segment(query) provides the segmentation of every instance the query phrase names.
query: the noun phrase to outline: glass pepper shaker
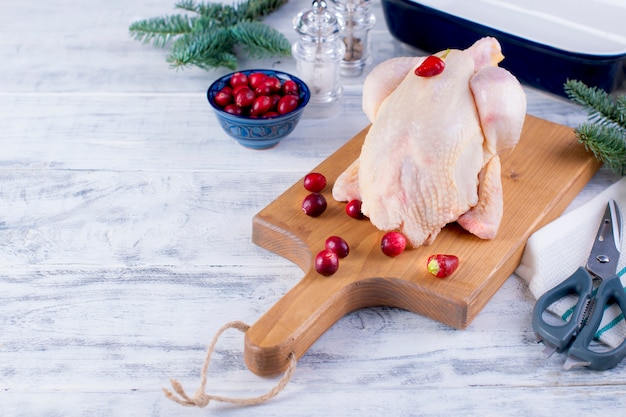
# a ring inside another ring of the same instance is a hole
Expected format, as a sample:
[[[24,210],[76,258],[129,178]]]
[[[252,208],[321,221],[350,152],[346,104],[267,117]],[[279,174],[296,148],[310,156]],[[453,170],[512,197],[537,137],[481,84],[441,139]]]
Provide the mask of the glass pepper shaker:
[[[299,75],[308,86],[311,91],[311,104],[330,104],[338,100],[342,94],[342,89],[340,79],[340,63],[345,54],[345,47],[340,37],[343,27],[343,19],[339,14],[328,8],[325,0],[313,0],[311,9],[302,10],[293,20],[293,27],[298,33],[300,37],[292,46],[292,53],[297,63],[297,70]]]
[[[342,34],[342,38],[346,48],[346,52],[341,64],[341,75],[354,77],[362,74],[364,68],[369,62],[370,57],[369,52],[369,31],[376,24],[376,19],[373,13],[369,10],[370,0],[332,0],[334,7],[342,16],[345,22],[345,26]]]

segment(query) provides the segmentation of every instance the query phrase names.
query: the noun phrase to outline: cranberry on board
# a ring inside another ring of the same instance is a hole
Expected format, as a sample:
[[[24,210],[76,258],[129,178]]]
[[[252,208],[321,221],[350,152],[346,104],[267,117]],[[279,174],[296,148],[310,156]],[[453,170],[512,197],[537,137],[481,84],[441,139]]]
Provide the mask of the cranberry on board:
[[[365,217],[362,212],[361,209],[362,205],[362,201],[358,199],[353,199],[347,203],[345,210],[348,215],[349,216],[356,219],[364,219]]]
[[[280,100],[277,106],[277,110],[279,114],[285,114],[290,112],[296,109],[298,105],[298,101],[299,101],[297,97],[293,95],[284,95]]]
[[[321,251],[316,255],[315,262],[315,268],[318,273],[325,276],[329,276],[337,272],[339,265],[339,258],[337,254],[329,250],[326,249]]]
[[[236,72],[231,76],[230,80],[230,84],[233,88],[234,87],[238,85],[247,85],[248,83],[248,78],[245,73],[240,72]]]
[[[319,192],[325,188],[327,181],[324,175],[320,173],[316,172],[311,172],[304,177],[303,182],[304,188],[312,192]]]
[[[459,263],[459,258],[455,255],[441,254],[430,255],[427,261],[427,269],[430,273],[436,277],[440,278],[444,278],[449,276],[457,270]]]
[[[393,231],[385,233],[381,241],[381,249],[384,254],[388,256],[393,257],[400,255],[405,249],[407,241],[405,236],[399,232]]]
[[[320,215],[326,210],[327,206],[327,202],[325,198],[322,194],[318,193],[311,193],[305,197],[302,203],[302,209],[307,216],[316,217]]]
[[[349,246],[346,241],[342,238],[338,236],[330,236],[325,242],[325,248],[330,251],[335,252],[339,258],[344,258],[348,256],[349,252]]]

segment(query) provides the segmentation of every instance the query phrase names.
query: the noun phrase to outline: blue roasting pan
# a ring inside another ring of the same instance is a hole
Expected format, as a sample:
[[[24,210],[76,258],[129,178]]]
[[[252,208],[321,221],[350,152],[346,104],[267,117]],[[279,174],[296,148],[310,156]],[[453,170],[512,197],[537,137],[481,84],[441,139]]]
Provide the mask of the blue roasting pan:
[[[523,83],[565,97],[563,85],[567,79],[574,79],[610,92],[619,88],[624,78],[626,58],[626,0],[618,0],[490,0],[381,0],[386,22],[391,34],[400,41],[429,53],[451,48],[465,49],[481,37],[492,36],[499,40],[505,59],[500,65],[510,71]]]

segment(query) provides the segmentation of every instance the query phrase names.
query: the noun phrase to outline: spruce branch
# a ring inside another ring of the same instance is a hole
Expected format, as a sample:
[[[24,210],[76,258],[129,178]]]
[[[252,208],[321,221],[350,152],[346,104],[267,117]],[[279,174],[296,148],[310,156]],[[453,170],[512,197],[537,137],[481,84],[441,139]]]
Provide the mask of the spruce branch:
[[[289,0],[244,0],[234,4],[206,3],[193,0],[179,0],[174,6],[185,13],[170,16],[160,17],[133,22],[129,28],[131,36],[136,40],[152,44],[156,47],[164,47],[170,43],[171,49],[166,59],[175,68],[194,66],[207,70],[218,67],[237,68],[237,52],[242,52],[253,58],[262,58],[274,56],[285,56],[290,54],[290,42],[279,32],[259,21],[285,4]]]
[[[571,100],[587,109],[589,115],[587,122],[577,127],[575,131],[580,143],[584,145],[587,150],[593,153],[596,158],[604,163],[614,172],[622,176],[626,175],[626,96],[622,95],[614,99],[606,92],[595,87],[590,87],[579,81],[573,80],[567,80],[564,86],[566,93]]]
[[[192,28],[193,20],[185,15],[172,15],[170,16],[158,17],[135,22],[131,24],[129,30],[132,37],[141,42],[148,43],[152,42],[155,47],[164,47],[170,40],[179,35],[191,32]]]
[[[235,70],[237,61],[235,56],[231,53],[233,41],[228,29],[221,28],[215,31],[187,34],[178,38],[172,46],[167,61],[175,67],[179,68],[189,66],[197,66],[204,69],[217,66],[223,66]]]
[[[262,58],[280,55],[288,55],[291,45],[279,32],[272,28],[259,22],[250,22],[246,21],[238,24],[231,29],[234,38],[252,58]]]

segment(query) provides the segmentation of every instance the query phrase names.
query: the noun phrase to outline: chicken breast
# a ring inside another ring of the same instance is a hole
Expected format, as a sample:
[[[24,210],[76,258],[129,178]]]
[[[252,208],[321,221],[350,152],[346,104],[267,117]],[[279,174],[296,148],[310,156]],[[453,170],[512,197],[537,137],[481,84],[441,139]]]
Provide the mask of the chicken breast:
[[[525,95],[518,81],[507,71],[496,65],[503,59],[498,42],[492,38],[483,38],[466,50],[449,50],[445,57],[446,67],[442,73],[433,77],[416,77],[414,70],[423,60],[415,58],[396,58],[381,64],[369,74],[364,84],[363,109],[372,123],[359,157],[335,182],[332,196],[341,202],[361,198],[363,212],[375,226],[382,230],[400,229],[413,246],[431,243],[446,224],[456,221],[470,232],[482,238],[489,239],[495,236],[501,220],[503,211],[499,153],[514,146],[519,139],[526,111]]]

